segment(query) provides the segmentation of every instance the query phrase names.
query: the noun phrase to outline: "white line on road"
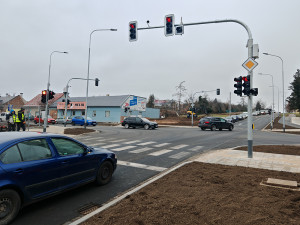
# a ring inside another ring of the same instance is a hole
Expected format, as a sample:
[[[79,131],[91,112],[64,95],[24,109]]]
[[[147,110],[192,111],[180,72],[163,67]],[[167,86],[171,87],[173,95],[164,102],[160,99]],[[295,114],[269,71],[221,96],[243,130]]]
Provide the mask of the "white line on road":
[[[125,146],[123,147],[112,149],[110,150],[112,151],[121,151],[134,148],[137,146]]]
[[[203,148],[203,146],[196,146],[188,150],[195,151],[199,150]]]
[[[124,144],[131,144],[141,142],[140,140],[136,140],[132,141],[124,142]]]
[[[177,150],[188,146],[189,145],[182,144],[180,145],[178,145],[176,146],[170,148],[173,149]]]
[[[172,151],[173,150],[169,150],[163,149],[165,150],[161,150],[159,151],[153,152],[147,155],[155,156],[159,156],[167,153]]]
[[[138,144],[137,145],[143,146],[156,143],[157,142],[149,141],[151,142],[146,142]]]
[[[98,143],[91,144],[87,144],[85,145],[92,146],[99,146],[107,144],[105,143],[101,142],[103,143],[100,142]]]
[[[171,156],[168,158],[179,159],[188,155],[192,153],[189,152],[181,152],[179,153]]]
[[[142,164],[129,162],[123,161],[118,161],[118,165],[120,165],[132,167],[138,168],[151,170],[155,171],[159,171],[160,172],[165,170],[168,168],[160,167],[153,166]]]
[[[118,140],[112,140],[108,142],[116,143],[126,141],[126,139],[120,139]]]
[[[102,148],[111,148],[120,146],[120,144],[112,144],[110,145],[102,146]]]
[[[154,145],[154,147],[161,147],[171,144],[169,143],[160,143],[162,144]]]
[[[146,147],[144,148],[143,148],[131,151],[128,153],[141,153],[147,151],[152,150],[152,148]]]

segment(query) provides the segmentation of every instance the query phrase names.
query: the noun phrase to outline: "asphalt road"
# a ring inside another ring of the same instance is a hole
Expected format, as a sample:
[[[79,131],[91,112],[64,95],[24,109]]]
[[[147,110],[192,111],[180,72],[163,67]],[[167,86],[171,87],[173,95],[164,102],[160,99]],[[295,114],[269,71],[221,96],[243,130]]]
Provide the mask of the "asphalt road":
[[[98,207],[112,198],[167,169],[181,162],[204,152],[243,145],[247,145],[247,120],[235,123],[235,129],[231,132],[226,130],[220,131],[202,131],[197,127],[190,128],[174,127],[162,127],[155,130],[133,129],[126,129],[122,127],[95,127],[101,132],[78,136],[77,139],[86,144],[96,147],[103,147],[115,152],[118,157],[118,167],[113,176],[112,182],[105,186],[100,187],[90,184],[81,187],[33,204],[22,209],[16,220],[11,224],[18,225],[24,224],[37,225],[51,225],[64,224],[71,220],[83,216],[82,212],[92,207]],[[298,136],[280,133],[262,132],[261,129],[267,125],[269,121],[269,115],[264,116],[254,117],[255,130],[254,131],[254,145],[269,144],[299,144]]]

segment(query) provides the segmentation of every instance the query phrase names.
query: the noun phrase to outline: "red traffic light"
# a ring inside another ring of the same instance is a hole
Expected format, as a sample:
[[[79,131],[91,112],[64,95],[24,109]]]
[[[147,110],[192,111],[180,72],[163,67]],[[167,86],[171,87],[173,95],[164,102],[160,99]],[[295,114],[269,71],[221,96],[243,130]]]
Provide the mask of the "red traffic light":
[[[42,95],[46,95],[47,92],[44,90],[43,92],[42,90]]]
[[[130,26],[133,30],[135,28],[135,24],[130,24]]]
[[[166,21],[168,22],[172,22],[172,18],[170,17],[166,17]]]

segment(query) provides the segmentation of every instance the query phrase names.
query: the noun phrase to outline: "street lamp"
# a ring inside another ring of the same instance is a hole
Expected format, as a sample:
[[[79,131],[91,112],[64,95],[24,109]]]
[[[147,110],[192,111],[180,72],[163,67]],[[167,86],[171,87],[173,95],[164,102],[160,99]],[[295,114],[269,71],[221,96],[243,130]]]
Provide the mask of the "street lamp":
[[[277,86],[273,86],[277,88],[278,94],[278,116],[279,114],[279,87]]]
[[[48,105],[49,95],[50,81],[51,65],[52,55],[55,53],[59,53],[68,54],[68,52],[57,51],[53,51],[50,55],[49,71],[48,80],[47,86],[46,101],[46,107],[45,112],[46,118],[44,119],[44,123],[43,132],[46,132],[46,130],[48,119]]]
[[[273,75],[269,74],[258,73],[258,75],[262,75],[271,76],[272,78],[272,90],[273,100],[272,107],[271,122],[271,131],[273,128],[274,114],[274,88]]]
[[[281,60],[282,64],[282,82],[283,94],[282,92],[283,98],[283,132],[285,132],[285,105],[284,90],[284,72],[283,59],[279,56],[267,53],[262,53],[265,55],[273,56],[279,58]]]
[[[91,38],[93,33],[99,31],[117,31],[117,29],[95,29],[97,30],[93,30],[90,34],[89,43],[88,60],[88,64],[87,79],[86,97],[85,116],[85,119],[84,128],[86,128],[87,122],[87,112],[88,98],[88,94],[89,78],[90,63],[90,59],[91,45]]]

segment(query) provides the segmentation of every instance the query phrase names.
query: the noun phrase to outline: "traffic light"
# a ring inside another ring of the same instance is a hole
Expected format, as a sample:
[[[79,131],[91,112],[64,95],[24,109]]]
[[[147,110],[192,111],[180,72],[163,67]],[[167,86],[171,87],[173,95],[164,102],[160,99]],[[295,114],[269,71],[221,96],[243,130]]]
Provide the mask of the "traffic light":
[[[48,91],[44,90],[43,89],[41,97],[41,101],[42,103],[46,103],[46,98],[47,92]]]
[[[242,85],[243,87],[244,88],[242,92],[245,93],[243,94],[249,96],[250,94],[250,75],[248,75],[242,78],[244,82]]]
[[[219,95],[220,95],[220,89],[216,89],[216,94]]]
[[[237,89],[233,91],[235,92],[234,93],[238,95],[238,96],[242,96],[242,76],[236,78],[234,78],[234,81],[238,83],[234,84],[234,87]]]
[[[71,101],[68,99],[67,100],[67,105],[69,105]]]
[[[132,21],[130,22],[129,23],[129,40],[130,42],[138,40],[137,39],[137,21]]]
[[[165,26],[164,28],[165,30],[165,36],[170,36],[174,35],[174,15],[172,14],[165,16],[165,24],[164,22]]]
[[[97,77],[95,80],[95,86],[98,86],[99,80]]]
[[[54,98],[55,93],[53,91],[49,91],[49,100]]]
[[[182,35],[184,32],[184,26],[182,25],[178,25],[180,26],[176,26],[175,33],[177,35]]]

